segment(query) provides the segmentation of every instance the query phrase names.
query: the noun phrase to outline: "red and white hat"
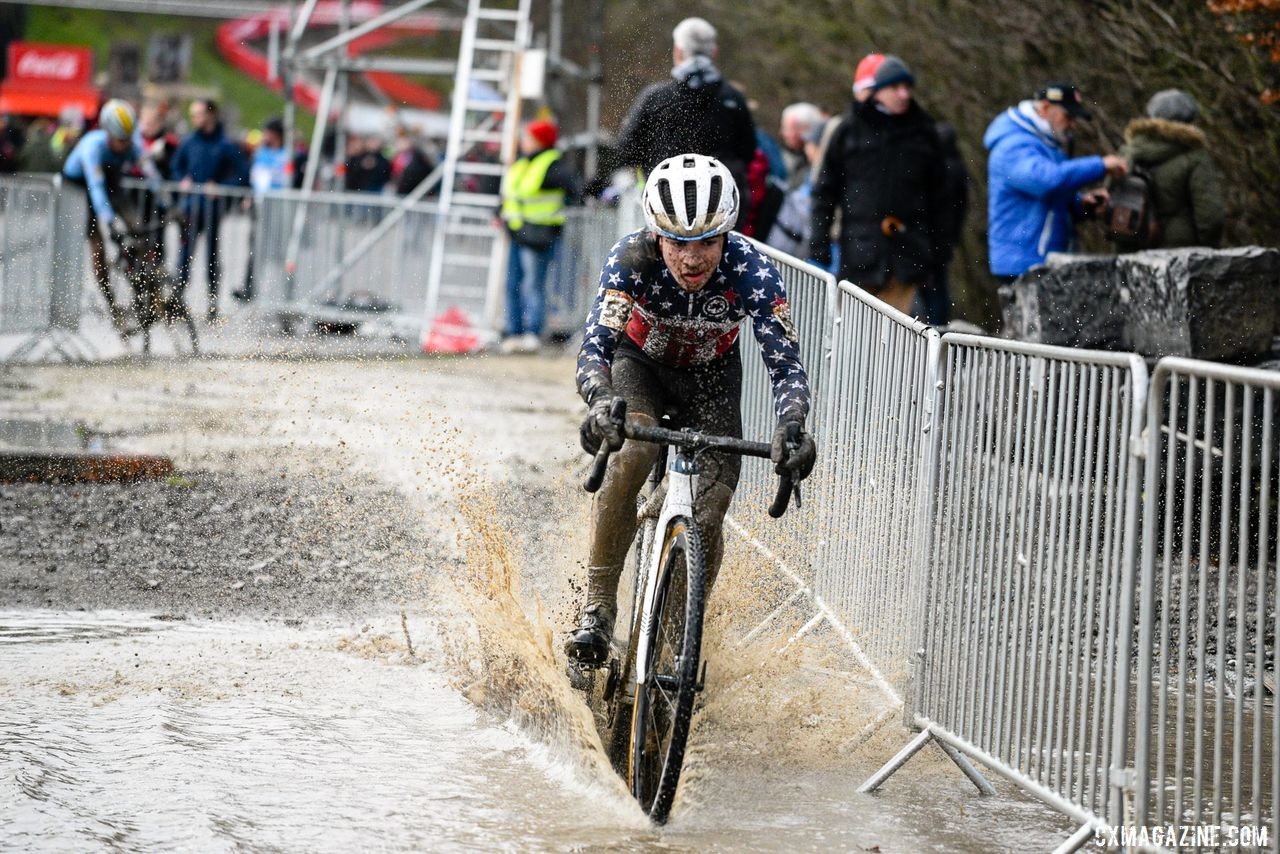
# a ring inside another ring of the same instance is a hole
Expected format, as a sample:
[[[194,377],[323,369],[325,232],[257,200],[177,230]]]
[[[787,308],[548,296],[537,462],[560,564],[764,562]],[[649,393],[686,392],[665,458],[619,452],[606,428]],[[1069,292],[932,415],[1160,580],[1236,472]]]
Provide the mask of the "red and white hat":
[[[874,53],[866,56],[859,62],[856,68],[853,89],[855,96],[874,87],[876,83],[876,72],[886,59],[884,54]]]

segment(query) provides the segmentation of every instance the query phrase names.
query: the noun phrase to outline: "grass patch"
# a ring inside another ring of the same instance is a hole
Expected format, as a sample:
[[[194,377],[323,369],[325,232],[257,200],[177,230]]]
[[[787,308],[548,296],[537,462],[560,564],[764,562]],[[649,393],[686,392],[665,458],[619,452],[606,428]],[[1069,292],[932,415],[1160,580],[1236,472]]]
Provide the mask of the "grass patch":
[[[258,128],[267,118],[283,113],[284,101],[282,95],[237,70],[223,60],[216,47],[215,34],[221,20],[150,14],[122,14],[105,11],[33,6],[29,9],[26,40],[85,45],[95,49],[98,70],[105,70],[110,44],[131,41],[138,45],[145,65],[148,38],[151,33],[190,33],[193,39],[190,83],[219,90],[219,100],[238,109],[238,129]],[[309,134],[313,119],[301,108],[298,112],[299,126]]]

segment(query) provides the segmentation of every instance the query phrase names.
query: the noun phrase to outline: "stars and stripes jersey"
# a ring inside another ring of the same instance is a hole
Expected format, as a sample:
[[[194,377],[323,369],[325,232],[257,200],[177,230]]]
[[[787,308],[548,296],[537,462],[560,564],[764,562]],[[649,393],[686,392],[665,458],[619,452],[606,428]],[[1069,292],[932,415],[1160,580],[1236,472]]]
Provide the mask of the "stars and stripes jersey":
[[[749,320],[772,383],[776,414],[807,415],[810,404],[809,382],[800,358],[798,339],[782,277],[770,260],[739,234],[728,233],[720,263],[702,288],[690,294],[681,288],[664,262],[653,238],[645,229],[625,236],[613,246],[602,270],[599,289],[588,316],[577,366],[578,389],[588,403],[596,389],[611,386],[611,365],[622,334],[647,356],[659,364],[679,368],[697,368],[731,354],[744,321]]]

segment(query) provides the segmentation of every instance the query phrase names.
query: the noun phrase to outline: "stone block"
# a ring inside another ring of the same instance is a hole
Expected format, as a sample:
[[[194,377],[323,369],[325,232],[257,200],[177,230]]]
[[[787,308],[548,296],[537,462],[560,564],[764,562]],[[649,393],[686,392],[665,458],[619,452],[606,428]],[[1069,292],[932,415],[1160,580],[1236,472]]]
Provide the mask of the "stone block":
[[[1268,354],[1280,317],[1280,250],[1260,247],[1242,247],[1223,250],[1192,248],[1147,251],[1120,256],[1115,263],[1124,318],[1126,347],[1152,359],[1172,355],[1231,362],[1255,362]]]
[[[1049,255],[1045,264],[1034,268],[1000,291],[1005,334],[1016,339],[1062,346],[1112,350],[1123,349],[1125,320],[1121,305],[1121,296],[1115,256],[1084,256],[1053,253]]]

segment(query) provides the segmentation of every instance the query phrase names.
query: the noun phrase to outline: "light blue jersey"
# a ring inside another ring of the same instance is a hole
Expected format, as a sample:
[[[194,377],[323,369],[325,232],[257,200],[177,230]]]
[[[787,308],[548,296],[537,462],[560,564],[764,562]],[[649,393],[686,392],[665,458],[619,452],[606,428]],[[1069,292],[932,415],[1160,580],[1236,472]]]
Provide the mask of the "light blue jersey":
[[[131,142],[128,151],[118,154],[110,148],[106,131],[98,129],[87,133],[73,149],[64,166],[63,173],[66,177],[86,183],[94,213],[105,222],[109,222],[115,215],[108,196],[107,181],[107,170],[113,170],[120,174],[143,160],[143,152],[136,142]]]

